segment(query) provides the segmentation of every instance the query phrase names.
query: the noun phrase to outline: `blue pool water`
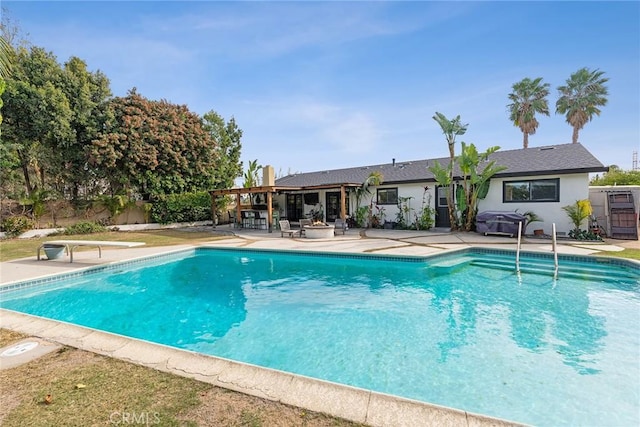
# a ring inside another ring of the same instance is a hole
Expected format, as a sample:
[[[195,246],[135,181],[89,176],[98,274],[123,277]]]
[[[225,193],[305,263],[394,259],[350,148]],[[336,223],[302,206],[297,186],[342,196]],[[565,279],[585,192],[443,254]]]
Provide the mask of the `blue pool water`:
[[[522,255],[522,274],[514,274],[514,255],[506,252],[468,252],[457,255],[424,259],[289,253],[262,251],[200,249],[142,262],[104,268],[94,272],[1,294],[0,307],[99,329],[190,350],[535,425],[640,425],[640,271],[636,267],[607,263],[582,263],[572,259],[560,259],[560,276],[554,281],[552,260],[538,256]]]

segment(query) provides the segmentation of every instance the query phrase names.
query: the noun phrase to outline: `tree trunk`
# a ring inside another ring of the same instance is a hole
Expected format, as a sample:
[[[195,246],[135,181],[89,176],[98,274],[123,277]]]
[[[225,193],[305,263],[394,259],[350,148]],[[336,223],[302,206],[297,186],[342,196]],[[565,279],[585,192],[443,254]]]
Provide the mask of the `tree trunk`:
[[[20,152],[18,152],[18,155],[20,159],[20,162],[24,176],[27,193],[30,196],[33,191],[33,187],[31,183],[30,178],[28,167],[28,160],[24,159]]]
[[[449,211],[450,227],[451,231],[457,231],[458,227],[455,209],[455,190],[456,192],[455,185],[453,178],[449,186],[449,190],[447,199],[447,203]]]
[[[528,148],[529,142],[528,143],[528,138],[529,134],[527,132],[523,132],[523,148]]]
[[[572,143],[578,143],[578,137],[579,131],[578,127],[576,127],[574,126],[573,130],[572,139]]]

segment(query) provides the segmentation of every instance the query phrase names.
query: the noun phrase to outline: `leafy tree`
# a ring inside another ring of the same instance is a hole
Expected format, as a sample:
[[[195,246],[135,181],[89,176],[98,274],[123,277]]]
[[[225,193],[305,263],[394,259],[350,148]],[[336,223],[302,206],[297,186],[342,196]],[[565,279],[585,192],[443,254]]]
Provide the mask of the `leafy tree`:
[[[548,102],[546,98],[549,94],[549,83],[543,83],[540,77],[533,80],[526,78],[516,83],[512,86],[513,90],[508,96],[511,103],[507,105],[510,113],[509,119],[514,123],[514,126],[519,127],[523,133],[523,148],[528,148],[528,136],[535,134],[539,123],[535,117],[536,113],[543,114],[549,116],[549,111]]]
[[[242,162],[240,162],[242,129],[239,129],[233,117],[227,122],[218,114],[212,110],[203,116],[204,129],[217,144],[217,180],[214,188],[219,189],[229,188],[233,187],[236,178],[242,176]]]
[[[617,185],[640,185],[640,170],[635,170],[625,171],[614,165],[611,165],[608,172],[605,172],[601,178],[598,174],[590,180],[590,185],[594,186]]]
[[[587,68],[582,68],[567,78],[566,85],[557,87],[560,96],[556,103],[556,113],[565,114],[567,122],[573,127],[572,143],[577,143],[579,131],[583,128],[585,124],[592,120],[594,115],[600,115],[601,110],[597,107],[605,106],[607,103],[608,88],[604,84],[610,79],[603,77],[604,72],[597,70],[591,71]]]
[[[4,104],[3,143],[9,152],[8,157],[16,156],[22,170],[26,189],[29,196],[37,188],[44,189],[60,179],[61,165],[63,161],[63,148],[73,140],[73,131],[70,124],[72,113],[66,96],[58,85],[62,78],[62,71],[54,55],[41,48],[35,47],[28,50],[21,47],[17,53],[16,62],[12,76],[7,81],[7,88],[3,96]]]
[[[458,230],[458,219],[456,213],[454,200],[453,177],[455,161],[455,138],[465,134],[469,124],[462,124],[461,119],[459,114],[455,119],[450,120],[445,117],[442,113],[436,112],[433,118],[440,126],[446,139],[448,145],[450,157],[450,162],[446,169],[441,167],[436,161],[437,168],[431,172],[435,175],[437,173],[445,184],[438,182],[444,186],[449,186],[447,201],[450,222],[452,231]],[[442,176],[446,171],[447,177]]]
[[[165,101],[151,101],[141,96],[134,87],[125,98],[118,97],[110,100],[107,113],[109,117],[103,129],[92,143],[90,161],[109,184],[111,194],[138,193],[146,200],[155,195],[208,190],[214,188],[216,182],[217,146],[205,129],[200,118],[185,106],[178,106]]]
[[[61,88],[69,101],[72,114],[70,124],[74,134],[74,138],[65,148],[64,163],[63,167],[65,187],[70,189],[73,199],[78,198],[80,189],[84,188],[86,192],[93,193],[92,189],[100,184],[97,180],[93,169],[88,167],[88,154],[93,140],[97,138],[105,119],[106,102],[111,96],[109,81],[105,75],[99,71],[95,72],[88,71],[86,63],[78,57],[71,57],[64,65],[61,83]]]

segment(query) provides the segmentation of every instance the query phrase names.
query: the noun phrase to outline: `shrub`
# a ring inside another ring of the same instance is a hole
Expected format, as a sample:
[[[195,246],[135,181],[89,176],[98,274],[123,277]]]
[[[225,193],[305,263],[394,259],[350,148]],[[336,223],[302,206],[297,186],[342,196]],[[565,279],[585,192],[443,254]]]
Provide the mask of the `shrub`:
[[[8,237],[14,237],[18,236],[24,232],[33,229],[35,226],[35,221],[30,218],[26,216],[12,216],[4,218],[0,224],[0,230],[5,232]]]
[[[588,218],[592,213],[592,208],[589,199],[585,199],[583,200],[578,200],[572,205],[561,207],[567,214],[574,226],[574,229],[576,233],[580,230],[580,227],[583,221]]]
[[[579,229],[575,229],[570,231],[569,230],[568,236],[576,240],[602,241],[604,240],[598,235],[590,231]]]
[[[163,224],[182,222],[204,221],[212,219],[211,208],[211,195],[207,192],[199,192],[195,193],[187,193],[158,196],[154,201],[151,210],[151,221]]]
[[[430,206],[424,206],[420,214],[420,216],[416,216],[416,228],[420,230],[430,230],[434,226],[435,222],[435,209]]]
[[[92,221],[82,221],[65,228],[64,233],[66,235],[90,234],[108,231],[106,227],[96,222]]]

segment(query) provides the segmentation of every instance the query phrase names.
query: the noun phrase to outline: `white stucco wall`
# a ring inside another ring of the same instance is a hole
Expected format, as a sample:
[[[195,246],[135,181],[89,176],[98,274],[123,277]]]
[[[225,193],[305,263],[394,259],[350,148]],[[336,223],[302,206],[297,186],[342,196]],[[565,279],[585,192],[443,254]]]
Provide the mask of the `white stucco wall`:
[[[368,205],[371,197],[373,197],[374,205],[377,197],[377,189],[398,188],[398,197],[403,198],[410,197],[408,204],[410,209],[409,218],[407,222],[411,224],[415,222],[415,216],[419,214],[423,206],[423,195],[425,205],[429,204],[431,207],[435,207],[435,195],[434,191],[435,185],[430,183],[426,194],[424,191],[425,184],[393,184],[383,185],[375,187],[371,187],[371,194],[361,201],[361,205]],[[399,208],[397,204],[379,205],[384,208],[385,216],[385,221],[396,221]],[[355,206],[355,196],[353,200],[352,206]]]
[[[587,173],[582,174],[560,175],[560,202],[525,202],[503,203],[503,181],[511,181],[558,178],[558,175],[550,175],[510,178],[496,178],[492,180],[487,198],[479,201],[478,212],[489,210],[498,211],[517,211],[521,213],[532,211],[544,220],[530,224],[526,231],[529,235],[536,229],[543,229],[546,234],[550,234],[554,222],[559,234],[567,234],[574,227],[562,207],[573,204],[578,200],[589,199],[589,177]],[[398,188],[398,197],[411,197],[410,204],[411,211],[408,223],[413,223],[422,206],[425,184],[429,187],[425,196],[425,203],[429,203],[431,207],[435,207],[435,183],[417,183],[415,184],[391,184],[371,187],[371,194],[361,199],[361,205],[368,205],[372,196],[375,204],[378,188]],[[383,205],[385,212],[385,221],[395,221],[399,206],[395,205]],[[354,214],[356,208],[354,192],[351,190],[348,202],[350,214]],[[279,203],[281,212],[285,213],[286,199],[284,195],[274,197]],[[326,190],[318,191],[320,201],[324,207]],[[304,209],[305,214],[315,207],[305,204]],[[586,220],[581,227],[586,229],[588,225]]]
[[[529,235],[535,229],[543,229],[546,234],[551,234],[552,224],[556,223],[556,230],[559,234],[563,233],[567,234],[574,227],[567,214],[561,207],[573,204],[578,200],[589,199],[589,177],[587,173],[582,174],[560,175],[560,202],[527,202],[503,203],[503,181],[516,181],[532,179],[549,179],[558,178],[557,175],[509,178],[497,178],[492,180],[487,197],[479,202],[479,212],[488,210],[503,211],[517,211],[521,213],[533,211],[544,221],[531,223],[526,231]],[[582,225],[583,230],[589,227],[586,220]]]

